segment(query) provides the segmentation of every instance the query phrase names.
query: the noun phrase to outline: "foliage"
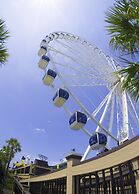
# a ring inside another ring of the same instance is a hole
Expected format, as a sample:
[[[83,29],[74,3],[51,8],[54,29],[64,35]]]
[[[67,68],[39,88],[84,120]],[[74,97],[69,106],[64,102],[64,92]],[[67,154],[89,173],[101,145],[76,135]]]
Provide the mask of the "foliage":
[[[107,27],[107,29],[112,38],[111,39],[110,43],[115,49],[119,49],[123,52],[132,53],[139,52],[139,1],[137,0],[120,0],[122,1],[116,0],[114,7],[110,8],[106,13],[106,17],[105,21],[109,24]]]
[[[17,152],[21,152],[21,146],[17,139],[13,138],[10,139],[6,141],[7,145],[7,150],[9,150],[8,155],[8,159],[7,163],[6,172],[8,171],[11,160],[12,160]]]
[[[3,170],[7,169],[6,168],[6,165],[8,161],[9,153],[10,152],[8,147],[7,146],[3,146],[3,147],[0,151],[0,162],[1,160]]]
[[[7,146],[11,151],[12,149],[12,159],[14,156],[14,154],[21,151],[21,146],[17,139],[15,138],[10,138],[10,139],[6,141],[7,145]]]
[[[4,146],[3,147],[0,151],[0,160],[2,161],[3,167],[5,171],[6,175],[7,174],[11,160],[14,158],[15,154],[21,151],[21,146],[17,139],[13,138],[10,138],[10,139],[6,141],[6,145]]]
[[[127,58],[129,58],[129,56],[133,56],[135,57],[137,56],[135,55],[139,53],[139,0],[116,0],[116,2],[113,7],[110,8],[106,13],[106,17],[105,21],[110,25],[106,26],[108,31],[111,36],[110,45],[112,45],[114,49],[118,49],[118,50],[122,51],[123,55],[127,54]],[[137,101],[139,98],[139,62],[132,62],[128,60],[124,59],[122,60],[129,66],[117,72],[117,74],[119,74],[124,77],[124,79],[122,83],[122,86],[123,90],[128,90],[133,98]]]
[[[117,72],[117,74],[120,74],[124,76],[124,81],[123,79],[122,86],[123,90],[126,90],[124,89],[128,90],[131,95],[136,102],[139,98],[139,62],[131,62],[127,60],[124,60],[125,62],[129,64],[129,66]]]
[[[12,191],[13,187],[13,180],[14,182],[13,174],[8,174],[6,178],[5,185],[4,183],[4,188],[5,188]]]
[[[4,64],[7,60],[8,56],[8,52],[6,47],[5,46],[6,41],[9,36],[9,34],[8,30],[6,30],[5,22],[1,19],[0,20],[0,64]]]

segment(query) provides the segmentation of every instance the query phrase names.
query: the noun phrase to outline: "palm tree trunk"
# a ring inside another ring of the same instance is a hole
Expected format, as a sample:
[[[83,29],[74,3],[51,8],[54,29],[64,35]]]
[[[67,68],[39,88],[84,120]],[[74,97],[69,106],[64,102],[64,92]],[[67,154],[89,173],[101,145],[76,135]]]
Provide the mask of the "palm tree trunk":
[[[5,175],[7,175],[10,163],[12,158],[13,152],[13,148],[11,148],[11,149],[8,161],[6,167],[5,171]]]

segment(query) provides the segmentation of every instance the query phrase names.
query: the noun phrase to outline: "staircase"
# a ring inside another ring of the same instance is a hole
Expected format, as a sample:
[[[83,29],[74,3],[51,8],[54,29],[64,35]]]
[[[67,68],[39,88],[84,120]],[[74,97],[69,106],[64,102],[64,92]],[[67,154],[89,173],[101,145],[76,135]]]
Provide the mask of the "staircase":
[[[20,182],[18,178],[14,178],[14,183],[13,190],[13,194],[30,194],[29,190],[29,186],[25,185],[22,185]],[[7,194],[12,194],[10,193],[4,193]]]

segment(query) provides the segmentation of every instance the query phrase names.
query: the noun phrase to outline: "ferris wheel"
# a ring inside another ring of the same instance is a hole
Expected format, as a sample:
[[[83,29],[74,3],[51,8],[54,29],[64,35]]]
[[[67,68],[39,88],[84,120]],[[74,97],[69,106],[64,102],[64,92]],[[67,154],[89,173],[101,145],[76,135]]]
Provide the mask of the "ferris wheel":
[[[54,94],[52,101],[55,106],[61,108],[62,106],[69,116],[69,125],[71,129],[76,131],[81,130],[89,137],[89,140],[87,148],[81,160],[85,160],[92,149],[101,152],[108,150],[113,145],[119,145],[136,135],[136,130],[139,126],[139,111],[135,102],[131,98],[127,91],[122,91],[121,84],[124,78],[114,73],[121,67],[115,63],[113,59],[106,55],[99,49],[95,46],[77,36],[64,32],[54,32],[45,37],[41,42],[38,54],[40,57],[39,64],[39,68],[44,71],[43,83],[54,90]]]

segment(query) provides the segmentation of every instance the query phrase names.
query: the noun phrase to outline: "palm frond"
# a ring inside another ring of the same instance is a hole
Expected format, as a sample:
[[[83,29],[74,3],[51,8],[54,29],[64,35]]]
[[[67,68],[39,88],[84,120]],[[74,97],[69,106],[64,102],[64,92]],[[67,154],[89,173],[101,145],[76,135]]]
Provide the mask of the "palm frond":
[[[0,65],[5,63],[7,61],[8,57],[9,56],[8,51],[6,47],[6,41],[9,36],[9,34],[8,30],[6,30],[5,22],[1,19],[0,20]]]
[[[123,82],[120,84],[122,84],[122,88],[123,90],[127,90],[135,101],[138,101],[139,99],[139,62],[131,62],[125,59],[123,59],[128,65],[129,66],[125,68],[116,72],[116,74],[118,74],[124,77]]]
[[[120,0],[122,1],[116,0],[116,2],[114,6],[109,9],[106,13],[106,17],[105,20],[108,24],[108,26],[106,26],[106,28],[111,36],[111,37],[110,46],[111,44],[114,48],[115,49],[119,49],[123,51],[121,52],[133,52],[139,50],[139,1],[135,0]]]

